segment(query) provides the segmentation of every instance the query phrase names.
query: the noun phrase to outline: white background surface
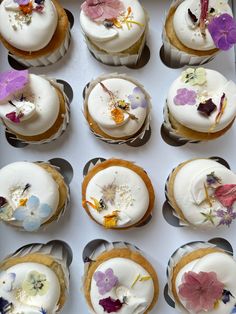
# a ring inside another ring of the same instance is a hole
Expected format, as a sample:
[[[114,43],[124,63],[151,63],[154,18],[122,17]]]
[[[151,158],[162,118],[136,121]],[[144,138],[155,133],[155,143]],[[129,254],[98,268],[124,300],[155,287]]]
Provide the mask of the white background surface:
[[[162,205],[164,201],[164,185],[169,172],[179,163],[193,157],[221,156],[229,162],[232,169],[236,171],[235,151],[236,125],[225,136],[213,142],[174,147],[167,145],[160,136],[160,128],[163,120],[162,111],[169,85],[182,71],[170,69],[163,65],[159,57],[159,52],[161,45],[161,30],[165,12],[171,1],[158,0],[147,0],[143,1],[150,16],[150,36],[148,44],[151,50],[151,60],[144,68],[137,70],[131,70],[124,67],[110,67],[101,64],[94,59],[87,50],[79,26],[80,1],[72,0],[65,0],[60,2],[74,14],[75,22],[72,32],[72,42],[69,53],[58,63],[43,69],[32,69],[31,72],[38,74],[43,74],[68,81],[74,90],[74,99],[71,106],[71,123],[65,134],[58,140],[48,145],[38,146],[31,146],[21,149],[12,148],[6,141],[3,128],[1,128],[0,139],[0,167],[11,162],[25,160],[29,161],[44,160],[59,157],[67,159],[72,165],[74,169],[74,176],[71,186],[71,208],[58,224],[50,226],[46,231],[42,231],[35,234],[20,233],[2,224],[0,228],[0,259],[24,244],[35,242],[46,242],[52,239],[61,239],[69,243],[74,253],[74,258],[71,270],[71,284],[70,297],[62,313],[73,314],[87,314],[88,312],[83,296],[80,291],[81,277],[83,272],[82,251],[87,242],[96,238],[103,238],[111,241],[116,240],[124,240],[135,244],[149,255],[152,262],[158,273],[160,281],[160,296],[158,304],[151,313],[171,314],[176,312],[166,304],[163,295],[163,290],[166,283],[166,267],[169,257],[176,248],[185,243],[196,240],[207,240],[211,238],[220,236],[229,240],[234,247],[236,247],[236,241],[234,229],[236,224],[229,229],[204,233],[194,230],[173,227],[166,222],[162,215]],[[152,180],[156,193],[156,204],[152,221],[145,227],[127,231],[108,231],[103,229],[90,220],[81,205],[81,191],[82,171],[85,163],[93,157],[102,157],[106,158],[115,157],[127,159],[135,162],[146,169]],[[82,91],[87,82],[101,74],[115,71],[128,74],[141,81],[153,98],[152,138],[146,145],[139,148],[134,148],[126,146],[115,146],[104,143],[98,140],[90,133],[82,114]],[[234,56],[233,50],[219,56],[206,67],[221,71],[229,79],[235,79]],[[0,71],[9,69],[6,51],[0,45]]]

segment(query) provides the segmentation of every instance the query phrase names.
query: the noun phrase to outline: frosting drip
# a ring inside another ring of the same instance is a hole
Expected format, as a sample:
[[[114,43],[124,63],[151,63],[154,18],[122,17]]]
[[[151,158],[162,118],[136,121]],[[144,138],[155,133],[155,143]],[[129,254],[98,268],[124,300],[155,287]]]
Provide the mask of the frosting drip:
[[[0,218],[7,221],[14,221],[17,225],[24,226],[25,229],[29,228],[33,228],[34,224],[39,224],[38,229],[41,224],[50,218],[57,209],[59,201],[59,196],[58,185],[47,171],[38,165],[30,162],[16,162],[3,167],[0,171]],[[19,217],[15,215],[18,208],[21,208],[21,214]],[[43,213],[42,217],[39,213]]]
[[[25,13],[21,10],[19,5],[13,0],[3,0],[0,6],[0,32],[4,39],[10,44],[14,47],[24,51],[30,52],[37,51],[47,46],[51,40],[57,27],[58,17],[56,9],[52,1],[50,0],[45,0],[41,2],[44,4],[39,6],[42,7],[42,11],[37,11],[38,4],[35,0],[31,0],[32,8],[29,9],[30,13]],[[28,7],[30,6],[28,3]]]
[[[233,295],[228,297],[219,301],[214,309],[209,311],[199,311],[198,314],[210,313],[215,314],[228,314],[233,313],[234,306],[235,304],[236,288],[234,279],[236,275],[236,263],[230,255],[223,253],[218,252],[209,254],[199,259],[194,260],[183,267],[178,274],[175,282],[176,290],[183,306],[186,307],[186,303],[183,299],[179,293],[179,288],[183,281],[183,275],[190,271],[197,273],[204,272],[213,272],[216,274],[217,278],[223,285],[225,291],[228,291]],[[196,314],[195,311],[188,310],[187,313]],[[221,301],[224,300],[225,302]]]
[[[236,115],[236,109],[235,105],[236,97],[236,87],[235,83],[226,79],[223,75],[216,71],[208,69],[198,68],[196,69],[190,68],[182,73],[181,77],[175,80],[171,86],[168,94],[167,101],[168,108],[171,114],[178,122],[187,127],[198,132],[212,133],[220,131],[226,128],[234,119]],[[222,101],[224,95],[224,100]]]
[[[10,303],[11,313],[14,314],[20,313],[29,314],[33,314],[56,313],[56,311],[60,296],[60,285],[57,276],[51,269],[44,265],[36,263],[20,263],[0,273],[0,294],[2,298]]]
[[[189,9],[198,21],[199,21],[201,10],[200,0],[184,0],[177,8],[174,17],[173,22],[173,26],[176,34],[179,40],[188,48],[203,51],[211,50],[216,48],[214,41],[207,27],[206,28],[204,37],[202,34],[198,23],[194,24],[189,14]],[[209,6],[210,18],[226,13],[233,17],[232,11],[228,3],[228,0],[209,0]]]
[[[30,74],[28,84],[21,90],[8,97],[6,100],[0,101],[0,115],[7,127],[16,133],[25,136],[33,136],[41,134],[45,132],[53,126],[59,114],[60,104],[58,95],[56,90],[48,80],[40,76]],[[15,110],[18,113],[24,112],[23,118],[20,118],[20,123],[16,123],[9,119],[8,114]]]
[[[141,220],[147,211],[149,204],[149,194],[146,185],[140,176],[133,171],[127,168],[118,166],[112,166],[100,171],[92,177],[87,187],[86,194],[86,199],[88,201],[88,206],[91,214],[96,221],[101,224],[106,226],[106,223],[109,223],[109,216],[117,212],[117,220],[114,220],[114,224],[113,227],[126,227],[134,224]],[[99,209],[95,209],[93,205],[94,200],[101,201]]]
[[[127,80],[118,78],[113,78],[104,80],[93,88],[88,98],[88,111],[92,118],[99,126],[103,132],[115,138],[125,137],[133,135],[140,130],[146,118],[147,113],[148,101],[142,90],[133,83]]]
[[[208,159],[198,159],[189,162],[178,171],[174,183],[174,197],[178,205],[188,222],[196,226],[204,228],[210,228],[222,225],[230,226],[230,225],[236,217],[236,204],[234,201],[234,194],[233,190],[230,192],[225,192],[225,195],[220,196],[218,188],[236,184],[236,175],[224,166],[215,161]],[[224,196],[228,193],[228,198]]]
[[[145,312],[152,302],[154,295],[154,286],[153,281],[149,274],[142,266],[131,260],[123,258],[113,258],[103,263],[99,266],[94,274],[91,284],[90,296],[94,311],[98,314],[103,314],[104,310],[99,301],[109,298],[112,298],[113,300],[117,300],[117,304],[122,304],[120,309],[118,312],[121,314],[144,314]],[[103,286],[102,281],[103,274],[105,274],[105,279],[110,281],[107,287],[107,292],[101,290]]]
[[[81,26],[86,36],[98,47],[102,50],[104,50],[109,53],[114,53],[121,52],[129,48],[137,42],[141,37],[145,31],[146,27],[146,16],[144,10],[138,0],[121,0],[122,4],[123,10],[119,11],[117,19],[105,20],[98,19],[98,20],[90,18],[83,9],[81,10],[80,19]]]

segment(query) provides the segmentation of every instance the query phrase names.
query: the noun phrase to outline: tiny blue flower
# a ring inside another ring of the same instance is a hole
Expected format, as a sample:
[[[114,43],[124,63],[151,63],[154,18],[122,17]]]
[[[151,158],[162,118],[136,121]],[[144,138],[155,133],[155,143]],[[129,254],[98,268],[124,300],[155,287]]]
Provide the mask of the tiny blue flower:
[[[25,206],[21,206],[16,209],[13,215],[14,218],[19,221],[22,221],[23,228],[28,232],[37,231],[40,227],[44,219],[49,217],[52,213],[52,209],[46,204],[41,204],[39,198],[35,196],[31,196],[27,202]]]
[[[137,109],[138,107],[145,108],[149,105],[148,104],[145,96],[143,92],[139,87],[135,87],[133,91],[133,94],[128,96],[128,98],[131,104],[131,108],[133,109]]]
[[[47,314],[47,311],[45,309],[41,308],[40,313],[43,314]]]

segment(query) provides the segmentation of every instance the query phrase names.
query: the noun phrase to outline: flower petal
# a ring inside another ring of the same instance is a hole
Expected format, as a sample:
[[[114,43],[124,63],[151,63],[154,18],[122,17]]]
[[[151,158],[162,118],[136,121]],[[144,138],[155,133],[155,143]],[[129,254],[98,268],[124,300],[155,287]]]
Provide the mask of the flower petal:
[[[38,214],[40,218],[46,218],[50,216],[52,212],[52,208],[49,205],[45,204],[41,204],[38,209],[37,211],[37,215]]]
[[[24,221],[26,218],[27,217],[29,216],[29,211],[27,207],[23,206],[22,206],[20,207],[19,207],[14,211],[13,216],[16,220],[20,221]]]
[[[38,206],[39,208],[40,203],[39,198],[35,196],[31,196],[27,202],[27,204],[26,204],[28,209],[31,211],[33,211],[37,210]]]
[[[41,224],[41,219],[39,217],[35,217],[29,216],[31,217],[28,217],[24,220],[23,225],[24,229],[29,232],[37,231],[40,228]]]

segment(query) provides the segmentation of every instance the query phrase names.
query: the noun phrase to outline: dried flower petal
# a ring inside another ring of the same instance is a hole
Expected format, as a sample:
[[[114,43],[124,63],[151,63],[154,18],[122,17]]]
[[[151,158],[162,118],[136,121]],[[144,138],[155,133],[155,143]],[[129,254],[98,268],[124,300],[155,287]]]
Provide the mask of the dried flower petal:
[[[24,88],[24,86],[28,83],[29,75],[28,70],[21,71],[11,70],[6,72],[0,73],[0,101],[6,99],[7,97]]]
[[[110,268],[109,267],[104,273],[100,271],[95,272],[94,275],[94,279],[98,288],[100,294],[103,295],[111,291],[118,283],[118,277],[115,276],[113,270]]]
[[[31,14],[33,10],[33,5],[31,0],[27,5],[20,5],[20,9],[24,15],[26,15]]]
[[[228,208],[225,210],[218,210],[216,211],[217,217],[221,218],[220,222],[219,222],[218,226],[222,225],[226,225],[226,226],[230,227],[230,226],[234,219],[236,219],[236,212],[234,212],[232,208]]]
[[[104,216],[104,227],[107,228],[107,229],[116,227],[118,222],[118,213],[117,211],[113,211],[112,214]]]
[[[192,13],[191,9],[188,9],[188,13],[190,18],[195,25],[198,21],[197,17]]]
[[[208,14],[209,6],[209,0],[201,0],[201,7],[200,24],[200,29],[203,36],[205,36],[206,24]]]
[[[101,188],[102,192],[102,197],[106,203],[111,203],[109,204],[114,205],[114,203],[116,195],[117,186],[113,183],[106,185]]]
[[[7,114],[6,113],[6,118],[7,118],[14,123],[18,123],[22,122],[20,120],[21,117],[23,117],[23,114],[19,114],[19,115],[14,111],[12,112],[11,112]]]
[[[218,201],[225,207],[231,207],[234,203],[236,200],[236,184],[226,184],[219,187],[215,190],[215,196]]]
[[[218,280],[215,272],[201,272],[197,273],[189,271],[184,274],[182,279],[182,283],[179,287],[179,294],[181,298],[186,302],[186,308],[191,311],[197,313],[201,311],[209,311],[213,310],[216,302],[221,299],[224,286],[225,285]]]
[[[215,175],[215,172],[211,172],[210,174],[207,174],[207,184],[209,185],[218,184],[216,183],[220,184],[221,183],[221,179]]]
[[[203,103],[200,103],[197,109],[200,113],[204,115],[209,117],[216,109],[217,107],[213,102],[211,98],[207,100]]]
[[[20,5],[26,5],[31,1],[29,0],[14,0],[14,2]]]
[[[177,94],[174,98],[174,101],[175,105],[195,105],[196,103],[197,94],[194,90],[190,90],[186,88],[182,88],[177,90]]]
[[[234,299],[234,297],[230,291],[224,289],[222,295],[222,299],[221,299],[224,304],[228,304],[226,303],[230,302],[230,298],[233,297]]]
[[[221,98],[220,104],[220,108],[218,113],[216,117],[215,123],[217,124],[219,123],[224,112],[227,105],[227,101],[225,93],[224,92]]]
[[[7,201],[4,197],[0,197],[0,208],[5,206],[7,203]]]
[[[124,114],[122,110],[118,108],[114,108],[111,112],[112,117],[116,124],[121,124],[124,120]]]
[[[105,312],[110,313],[118,312],[122,307],[123,304],[121,303],[119,299],[115,300],[110,297],[107,298],[103,299],[102,298],[99,302],[99,306],[100,304],[103,308]]]

